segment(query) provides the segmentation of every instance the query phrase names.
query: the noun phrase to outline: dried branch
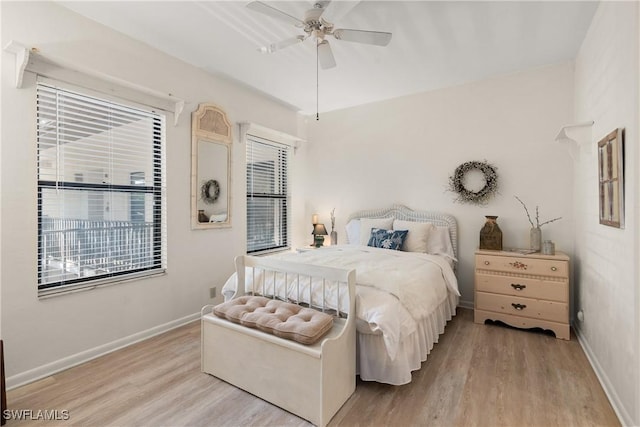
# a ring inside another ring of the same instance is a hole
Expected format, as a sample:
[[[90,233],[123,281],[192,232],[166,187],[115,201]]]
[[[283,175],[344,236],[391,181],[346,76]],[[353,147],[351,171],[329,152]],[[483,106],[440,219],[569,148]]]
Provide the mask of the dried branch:
[[[531,225],[531,227],[534,227],[534,225],[531,219],[530,215],[526,206],[522,200],[516,196],[514,196],[522,205],[524,208],[528,219]]]
[[[562,217],[559,217],[552,219],[544,222],[538,225],[540,226],[537,227],[540,227],[546,224],[562,219]]]
[[[524,208],[532,228],[539,228],[546,224],[562,219],[562,217],[558,217],[544,222],[540,223],[539,210],[539,206],[536,206],[535,215],[535,226],[533,222],[526,206],[522,200],[516,196],[514,196],[522,205]]]

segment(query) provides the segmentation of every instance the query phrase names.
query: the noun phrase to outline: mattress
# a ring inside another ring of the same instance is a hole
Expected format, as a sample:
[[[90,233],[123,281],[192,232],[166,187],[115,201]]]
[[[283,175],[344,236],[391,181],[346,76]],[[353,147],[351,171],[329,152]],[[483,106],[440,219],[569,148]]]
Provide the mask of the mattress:
[[[459,295],[456,278],[448,260],[436,255],[396,251],[357,245],[338,245],[300,253],[288,252],[272,256],[277,258],[296,262],[349,269],[356,268],[356,326],[358,333],[358,353],[357,366],[362,379],[398,385],[411,382],[411,371],[418,369],[443,331],[446,323],[454,315]],[[300,296],[291,296],[291,290],[298,287],[290,283],[294,278],[279,279],[259,276],[247,281],[245,290],[267,294],[286,295],[293,300]],[[313,301],[322,300],[321,287],[313,283],[301,292]],[[344,311],[347,306],[344,295],[329,295],[329,305]],[[227,298],[236,292],[235,274],[225,284],[223,292]],[[249,272],[246,277],[254,277]]]

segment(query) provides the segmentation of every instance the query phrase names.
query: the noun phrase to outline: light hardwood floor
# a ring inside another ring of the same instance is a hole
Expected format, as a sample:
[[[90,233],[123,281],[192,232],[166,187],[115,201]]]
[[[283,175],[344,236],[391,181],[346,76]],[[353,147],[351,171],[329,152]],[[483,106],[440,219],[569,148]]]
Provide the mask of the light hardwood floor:
[[[458,309],[458,314],[450,323],[420,370],[413,373],[413,380],[409,385],[397,386],[358,381],[355,393],[331,421],[330,426],[614,426],[620,425],[599,383],[575,337],[570,341],[558,340],[542,333],[515,330],[504,326],[474,324],[472,310]],[[211,376],[200,372],[200,323],[196,322],[12,391],[8,395],[9,409],[50,410],[69,410],[69,421],[7,421],[7,427],[31,425],[126,426],[308,426],[307,422]]]

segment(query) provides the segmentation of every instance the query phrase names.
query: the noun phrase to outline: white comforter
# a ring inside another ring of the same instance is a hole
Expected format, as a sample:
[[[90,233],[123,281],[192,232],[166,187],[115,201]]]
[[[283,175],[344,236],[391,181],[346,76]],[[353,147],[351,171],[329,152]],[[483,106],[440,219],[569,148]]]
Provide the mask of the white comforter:
[[[289,252],[272,256],[290,261],[356,270],[357,295],[356,300],[357,330],[362,333],[382,333],[389,357],[393,360],[396,356],[401,338],[416,331],[416,321],[429,316],[448,296],[449,292],[459,295],[456,277],[448,262],[442,257],[420,253],[402,252],[356,245],[338,245],[300,253]],[[235,274],[225,284],[222,292],[236,291]],[[246,285],[249,291],[251,285]]]

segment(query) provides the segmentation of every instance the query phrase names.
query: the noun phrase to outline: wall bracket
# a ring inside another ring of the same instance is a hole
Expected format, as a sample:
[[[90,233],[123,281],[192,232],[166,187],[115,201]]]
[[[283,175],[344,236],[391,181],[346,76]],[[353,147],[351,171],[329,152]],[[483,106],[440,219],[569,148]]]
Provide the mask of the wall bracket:
[[[594,120],[579,123],[563,125],[555,138],[555,141],[568,144],[570,150],[570,154],[573,160],[581,144],[588,143],[591,141],[591,128],[594,124]]]

